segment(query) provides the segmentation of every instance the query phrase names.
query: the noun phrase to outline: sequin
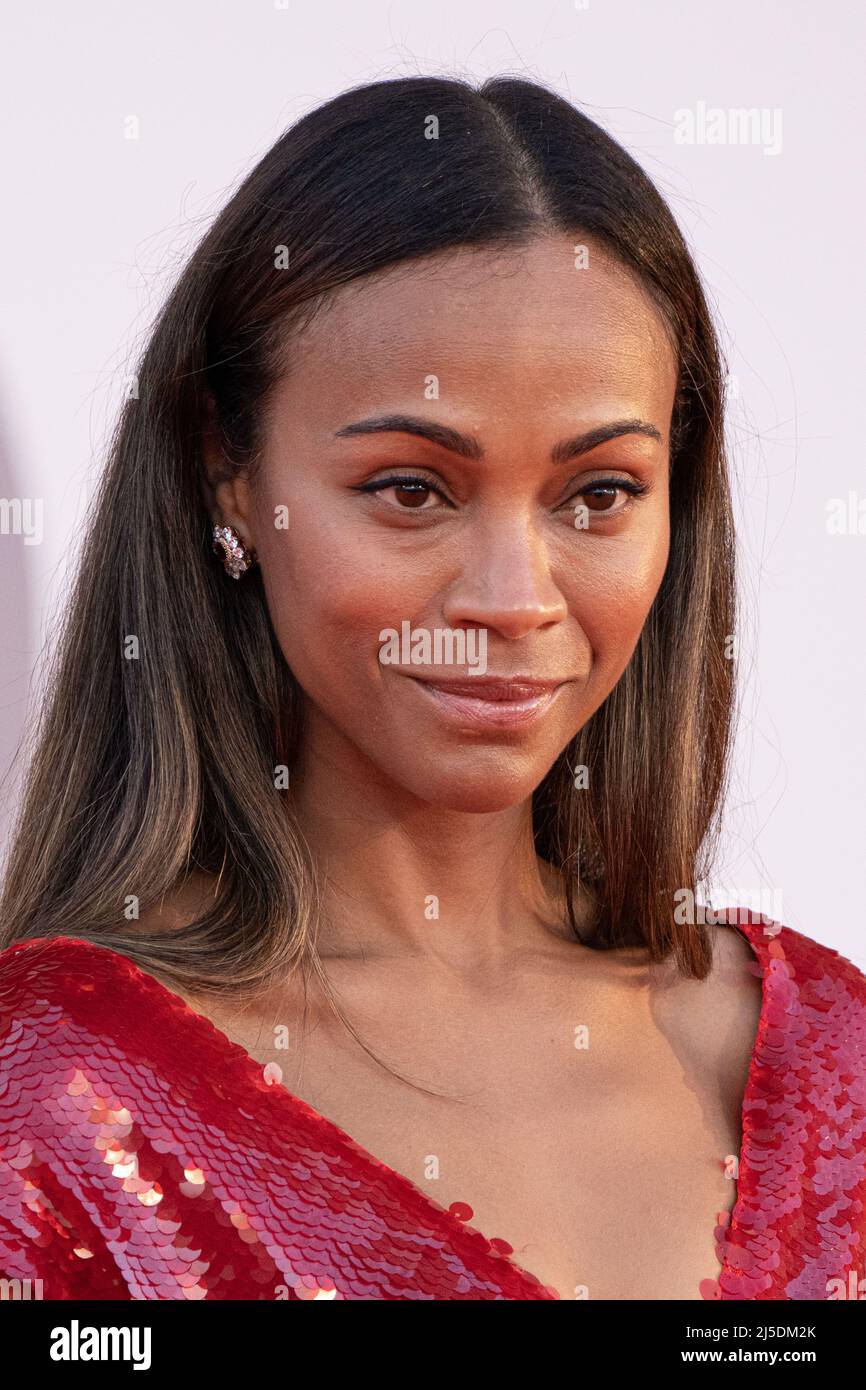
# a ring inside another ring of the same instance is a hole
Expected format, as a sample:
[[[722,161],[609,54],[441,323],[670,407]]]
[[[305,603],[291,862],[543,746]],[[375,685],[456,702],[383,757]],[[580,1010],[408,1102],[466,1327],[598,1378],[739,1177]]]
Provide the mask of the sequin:
[[[0,1279],[40,1280],[49,1299],[385,1299],[553,1300],[560,1296],[513,1260],[512,1246],[471,1227],[471,1206],[457,1201],[446,1210],[282,1086],[278,1068],[264,1068],[159,982],[116,952],[68,936],[19,942],[0,954]],[[843,956],[785,927],[769,931],[752,915],[737,926],[751,942],[764,983],[761,1015],[743,1103],[743,1138],[734,1210],[717,1216],[715,1238],[721,1272],[702,1282],[695,1296],[717,1299],[825,1299],[834,1279],[854,1287],[866,1274],[866,977]]]
[[[765,924],[757,913],[736,924],[750,942],[758,960],[753,969],[763,977],[763,1002],[744,1096],[737,1196],[732,1213],[722,1213],[714,1235],[721,1271],[717,1279],[701,1282],[702,1297],[741,1300],[823,1300],[840,1297],[839,1288],[852,1289],[866,1276],[866,975],[838,952],[778,923]]]

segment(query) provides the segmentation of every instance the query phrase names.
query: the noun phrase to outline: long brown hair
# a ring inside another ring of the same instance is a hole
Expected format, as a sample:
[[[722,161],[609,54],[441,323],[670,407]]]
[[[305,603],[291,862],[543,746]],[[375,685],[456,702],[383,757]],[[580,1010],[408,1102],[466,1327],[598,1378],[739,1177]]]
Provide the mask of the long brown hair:
[[[563,874],[569,922],[578,935],[572,895],[582,883],[596,900],[595,919],[579,938],[597,949],[643,944],[654,961],[674,953],[681,973],[702,979],[713,959],[707,928],[675,922],[673,894],[706,878],[719,826],[734,702],[733,667],[724,646],[734,627],[734,546],[723,438],[723,382],[718,343],[696,269],[668,206],[636,162],[590,118],[541,84],[504,76],[475,87],[459,79],[413,77],[356,86],[305,116],[285,133],[245,179],[195,250],[159,315],[140,363],[137,393],[124,403],[81,545],[80,564],[54,653],[47,692],[29,743],[29,768],[0,898],[0,945],[38,936],[73,935],[113,948],[183,992],[245,992],[298,965],[320,969],[314,944],[320,904],[312,857],[276,769],[293,765],[299,737],[299,690],[274,638],[259,569],[234,583],[213,555],[202,481],[207,402],[213,398],[221,445],[233,468],[255,465],[265,405],[276,380],[291,367],[293,337],[340,286],[398,263],[462,246],[518,246],[549,232],[595,238],[636,274],[664,316],[680,365],[671,441],[671,549],[667,570],[632,659],[613,691],[567,747],[533,795],[536,852]],[[172,932],[145,932],[128,921],[131,900],[143,911],[182,884],[191,870],[219,877],[213,908]],[[573,768],[589,768],[589,787],[575,791]]]

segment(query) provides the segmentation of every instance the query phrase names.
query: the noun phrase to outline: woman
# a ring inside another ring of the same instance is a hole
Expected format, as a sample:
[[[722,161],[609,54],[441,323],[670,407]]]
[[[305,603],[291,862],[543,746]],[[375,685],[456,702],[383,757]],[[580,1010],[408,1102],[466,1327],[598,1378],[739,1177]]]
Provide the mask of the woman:
[[[0,1270],[59,1298],[821,1299],[863,1268],[866,1237],[866,978],[831,949],[750,913],[725,928],[692,906],[718,828],[733,710],[733,538],[724,453],[722,371],[713,326],[694,266],[668,208],[635,162],[595,124],[550,91],[526,81],[411,78],[357,87],[300,120],[251,172],[193,255],[153,330],[89,526],[4,884],[0,1009],[4,1086],[0,1095]]]

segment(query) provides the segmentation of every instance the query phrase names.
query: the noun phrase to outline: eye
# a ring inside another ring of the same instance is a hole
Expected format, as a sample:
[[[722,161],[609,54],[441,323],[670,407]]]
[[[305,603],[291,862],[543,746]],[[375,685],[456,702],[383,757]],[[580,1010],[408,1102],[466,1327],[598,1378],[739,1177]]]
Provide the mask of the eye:
[[[578,498],[589,514],[598,516],[619,515],[629,507],[631,499],[639,497],[648,492],[648,484],[629,479],[617,478],[605,478],[591,482],[573,494],[564,505],[571,506]],[[626,500],[619,506],[615,505],[617,492],[626,494]]]
[[[430,505],[434,496],[448,505],[452,505],[442,489],[428,478],[419,475],[399,474],[373,480],[358,487],[359,492],[381,494],[391,492],[394,498],[385,503],[394,510],[421,512],[440,509],[436,504]],[[587,484],[568,499],[564,506],[571,506],[580,498],[588,513],[597,516],[618,515],[628,508],[629,500],[617,508],[614,504],[618,493],[637,498],[648,491],[648,484],[622,478],[603,478]]]
[[[443,491],[428,479],[415,475],[393,475],[388,477],[374,480],[359,487],[358,491],[369,493],[383,493],[387,491],[393,491],[396,501],[386,503],[396,510],[410,511],[434,510],[439,508],[424,505],[434,494],[446,502],[448,501]]]

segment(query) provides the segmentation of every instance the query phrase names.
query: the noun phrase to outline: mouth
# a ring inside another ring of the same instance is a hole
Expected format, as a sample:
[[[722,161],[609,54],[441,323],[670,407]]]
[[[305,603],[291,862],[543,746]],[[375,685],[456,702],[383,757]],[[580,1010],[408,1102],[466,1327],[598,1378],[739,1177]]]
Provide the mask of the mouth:
[[[477,728],[508,728],[532,723],[548,711],[566,682],[521,677],[503,678],[481,676],[460,680],[432,681],[426,678],[409,676],[412,681],[441,714],[452,721]]]

